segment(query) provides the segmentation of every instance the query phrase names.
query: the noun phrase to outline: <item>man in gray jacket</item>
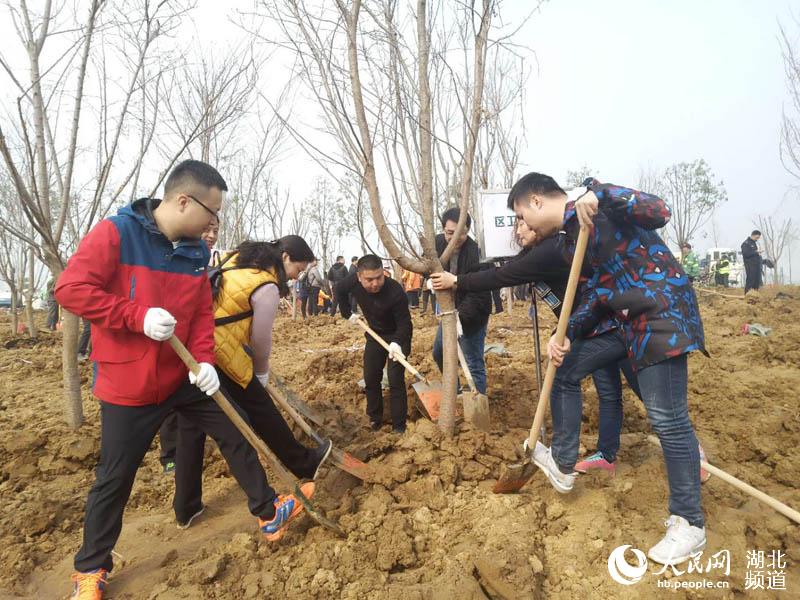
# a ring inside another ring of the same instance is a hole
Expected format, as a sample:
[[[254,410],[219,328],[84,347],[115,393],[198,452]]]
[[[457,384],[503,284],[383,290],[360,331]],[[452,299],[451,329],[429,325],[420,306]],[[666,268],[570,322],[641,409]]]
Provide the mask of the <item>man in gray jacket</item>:
[[[309,297],[308,301],[310,315],[315,316],[320,313],[318,306],[319,292],[324,285],[324,281],[319,271],[316,260],[312,261],[307,268],[307,276],[309,288]]]

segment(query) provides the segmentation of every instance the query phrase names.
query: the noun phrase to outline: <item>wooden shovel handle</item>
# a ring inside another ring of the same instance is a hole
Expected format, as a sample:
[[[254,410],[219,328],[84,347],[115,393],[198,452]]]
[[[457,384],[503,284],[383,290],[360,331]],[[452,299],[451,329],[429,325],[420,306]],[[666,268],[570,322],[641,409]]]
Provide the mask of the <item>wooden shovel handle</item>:
[[[355,322],[366,332],[372,337],[385,349],[389,352],[389,346],[383,338],[382,338],[376,333],[360,318]],[[415,369],[412,365],[402,358],[398,358],[398,362],[406,369],[421,381],[429,385],[428,380]]]
[[[568,325],[578,285],[584,257],[588,243],[589,227],[581,227],[578,238],[570,270],[569,277],[556,332],[556,340],[558,344],[562,344],[565,338]],[[551,393],[555,375],[557,368],[552,361],[549,361],[541,390],[533,423],[530,430],[528,440],[528,446],[531,452],[535,447],[546,413],[548,401]]]
[[[288,472],[269,449],[261,438],[257,436],[249,425],[236,410],[219,389],[212,397],[231,421],[254,448],[274,469],[276,474],[290,489],[295,487],[295,480]],[[173,349],[192,373],[197,374],[200,367],[192,355],[174,334],[168,341]]]
[[[478,393],[474,380],[469,369],[462,349],[459,342],[457,341],[458,356],[460,364],[467,382],[470,389],[473,393]]]
[[[793,521],[800,524],[800,512],[790,507],[776,499],[731,475],[725,471],[706,462],[701,460],[701,467],[710,473],[741,491],[757,499]],[[649,434],[647,437],[648,441],[660,448],[661,446],[659,439],[655,436]]]

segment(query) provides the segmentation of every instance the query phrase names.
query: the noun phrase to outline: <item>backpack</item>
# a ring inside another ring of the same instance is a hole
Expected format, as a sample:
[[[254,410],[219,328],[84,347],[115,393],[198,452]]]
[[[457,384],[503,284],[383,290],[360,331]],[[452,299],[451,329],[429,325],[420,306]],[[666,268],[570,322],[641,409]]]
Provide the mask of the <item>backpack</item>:
[[[239,267],[233,267],[223,268],[226,262],[232,258],[238,252],[231,252],[220,262],[216,265],[208,269],[208,277],[212,292],[212,299],[216,300],[220,292],[223,280],[223,274],[225,271],[238,268]]]

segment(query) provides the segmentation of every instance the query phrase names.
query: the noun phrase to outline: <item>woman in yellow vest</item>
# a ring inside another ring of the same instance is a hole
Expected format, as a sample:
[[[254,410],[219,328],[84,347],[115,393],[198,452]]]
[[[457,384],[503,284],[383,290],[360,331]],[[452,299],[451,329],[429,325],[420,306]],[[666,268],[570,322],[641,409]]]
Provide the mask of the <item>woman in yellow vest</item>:
[[[328,439],[314,449],[306,448],[297,441],[264,387],[268,379],[273,326],[281,298],[289,293],[287,281],[297,277],[314,258],[313,252],[300,236],[290,235],[273,242],[244,242],[235,250],[223,258],[221,265],[221,280],[214,302],[216,367],[222,388],[247,417],[254,430],[267,444],[283,464],[299,478],[315,479],[321,465],[330,455],[331,443]],[[179,528],[187,528],[204,509],[202,501],[202,474],[205,436],[196,436],[196,430],[186,430],[180,422],[176,466],[176,490],[173,504]]]

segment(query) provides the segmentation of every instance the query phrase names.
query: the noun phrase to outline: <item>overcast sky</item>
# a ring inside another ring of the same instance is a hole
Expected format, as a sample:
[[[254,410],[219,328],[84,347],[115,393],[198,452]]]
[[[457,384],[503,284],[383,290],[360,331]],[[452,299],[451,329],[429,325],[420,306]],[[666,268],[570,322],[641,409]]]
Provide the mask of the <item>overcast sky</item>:
[[[567,171],[587,164],[601,180],[634,186],[641,168],[662,168],[677,162],[705,158],[718,178],[724,181],[729,198],[716,217],[720,245],[738,247],[752,229],[757,214],[790,214],[800,224],[800,196],[778,157],[781,110],[788,96],[777,34],[779,20],[800,40],[800,30],[792,21],[790,0],[702,0],[555,0],[545,3],[520,33],[518,39],[536,52],[527,94],[529,110],[526,116],[528,146],[522,157],[524,169],[545,172],[562,181]],[[220,31],[219,26],[230,6],[215,2],[202,2],[196,24],[203,39],[237,34],[234,27]],[[531,1],[503,2],[504,20],[520,19],[530,11]],[[800,242],[794,243],[793,278],[800,281]],[[693,240],[700,251],[712,246],[711,237]],[[309,167],[297,153],[285,166],[295,163]],[[251,2],[236,3],[245,8]]]
[[[791,5],[795,5],[795,16],[800,18],[800,6],[787,0],[694,0],[555,0],[545,3],[520,32],[518,40],[535,51],[527,93],[527,148],[522,154],[523,169],[547,172],[562,181],[567,171],[587,164],[601,180],[635,187],[641,167],[660,169],[677,162],[704,158],[727,189],[729,202],[721,208],[716,219],[721,245],[738,247],[752,229],[756,214],[792,215],[800,227],[800,195],[791,189],[795,183],[781,165],[778,146],[782,108],[788,97],[777,34],[779,21],[785,24],[800,45],[800,26],[791,20]],[[251,8],[254,0],[199,0],[193,25],[187,28],[186,45],[220,50],[241,43],[243,32],[232,23],[237,9]],[[280,184],[291,187],[294,198],[305,198],[317,169],[299,150],[293,150],[278,168]],[[527,15],[533,2],[507,0],[502,5],[506,23]],[[793,251],[793,279],[800,282],[800,240]],[[692,240],[701,252],[712,245],[711,238]],[[13,32],[5,22],[0,27],[8,41]],[[344,248],[346,254],[358,253],[358,245]],[[2,42],[4,52],[18,41]],[[788,278],[788,260],[783,267]]]

